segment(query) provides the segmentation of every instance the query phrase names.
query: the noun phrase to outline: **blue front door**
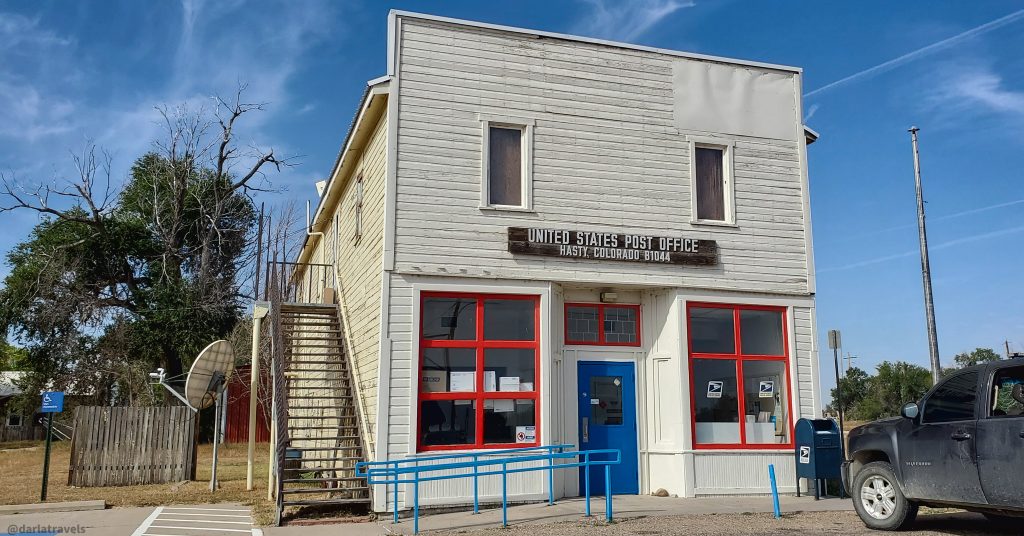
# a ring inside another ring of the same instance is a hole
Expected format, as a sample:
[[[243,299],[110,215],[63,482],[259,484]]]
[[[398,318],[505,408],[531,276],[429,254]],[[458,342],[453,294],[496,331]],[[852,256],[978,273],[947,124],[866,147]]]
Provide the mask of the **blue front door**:
[[[578,396],[579,418],[578,428],[581,450],[618,449],[621,453],[621,463],[611,467],[612,494],[637,494],[639,490],[634,364],[625,362],[578,362]],[[590,493],[597,495],[605,495],[605,479],[604,466],[590,467]],[[585,468],[580,468],[580,495],[585,493]],[[591,459],[608,459],[597,454]]]

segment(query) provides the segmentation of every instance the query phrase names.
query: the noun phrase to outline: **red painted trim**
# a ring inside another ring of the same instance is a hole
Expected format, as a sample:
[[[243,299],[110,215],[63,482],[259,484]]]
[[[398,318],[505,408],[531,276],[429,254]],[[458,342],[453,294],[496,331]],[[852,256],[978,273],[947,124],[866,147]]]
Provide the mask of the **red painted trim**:
[[[637,304],[599,303],[590,303],[574,302],[564,304],[563,313],[564,341],[568,345],[603,346],[614,346],[637,347],[642,345],[641,335],[642,333],[642,313],[641,306]],[[637,323],[635,336],[636,342],[632,343],[614,342],[609,342],[605,341],[604,324],[605,309],[609,307],[634,309],[636,312]],[[591,341],[573,340],[569,337],[568,315],[568,307],[596,308],[598,312],[598,342]]]
[[[689,352],[688,367],[690,379],[691,404],[690,408],[691,428],[694,449],[703,450],[769,450],[792,451],[794,444],[794,415],[792,383],[789,359],[789,325],[787,319],[787,307],[696,302],[688,302],[686,306],[686,325],[688,337],[688,348],[692,348],[693,331],[692,327],[691,308],[710,308],[729,309],[733,311],[735,354]],[[701,444],[696,441],[696,397],[698,393],[694,378],[693,364],[695,359],[711,359],[734,360],[736,364],[737,396],[740,436],[740,444]],[[786,401],[788,425],[789,430],[787,443],[748,443],[746,439],[745,414],[746,395],[743,380],[743,363],[749,361],[776,361],[783,362],[786,385]],[[771,355],[743,354],[741,342],[740,312],[744,310],[759,310],[779,312],[783,337],[783,354],[777,356]]]
[[[417,406],[416,438],[417,452],[483,449],[498,449],[537,446],[541,443],[540,401],[539,397],[541,376],[540,355],[540,298],[536,295],[473,293],[455,292],[422,292],[420,296],[420,316],[419,337],[420,351],[418,373],[414,380],[417,391],[416,405],[426,401],[459,400],[472,400],[476,402],[475,421],[476,438],[473,443],[429,446],[422,444],[421,421],[419,417],[423,412]],[[419,380],[423,372],[423,351],[430,348],[470,348],[476,350],[476,392],[437,392],[425,393],[419,391]],[[533,400],[535,407],[534,423],[538,432],[536,443],[484,443],[484,400]],[[423,303],[430,298],[459,298],[475,300],[476,330],[473,340],[423,339]],[[518,392],[484,391],[485,350],[491,348],[514,349],[534,349],[534,390],[529,392]],[[535,332],[533,341],[516,341],[484,340],[485,315],[483,301],[495,299],[533,301],[534,307]]]

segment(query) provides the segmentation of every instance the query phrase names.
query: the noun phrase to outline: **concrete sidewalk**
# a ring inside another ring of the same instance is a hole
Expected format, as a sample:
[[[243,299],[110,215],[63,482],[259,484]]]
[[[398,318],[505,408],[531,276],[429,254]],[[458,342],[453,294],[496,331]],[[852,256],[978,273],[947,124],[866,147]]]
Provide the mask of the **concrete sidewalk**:
[[[126,507],[102,510],[30,513],[22,514],[0,515],[0,530],[7,531],[3,534],[51,532],[61,531],[65,534],[84,534],[88,536],[131,536],[138,526],[154,511],[154,507]]]
[[[710,514],[732,514],[773,512],[771,497],[723,497],[690,499],[643,496],[616,496],[613,505],[614,519],[623,519],[635,517]],[[265,527],[262,531],[268,536],[319,536],[323,535],[370,536],[397,534],[413,534],[413,519],[404,517],[398,525],[393,525],[389,516],[376,522],[305,526]],[[535,525],[581,519],[585,510],[584,500],[579,498],[557,500],[553,507],[543,503],[508,507],[509,525]],[[420,516],[420,532],[439,529],[452,530],[471,530],[501,527],[502,513],[500,507],[481,510],[480,515],[473,515],[471,511]],[[782,513],[833,511],[853,511],[851,499],[829,499],[816,501],[811,497],[787,497],[780,497]],[[604,498],[599,496],[591,501],[592,515],[597,519],[604,520]]]

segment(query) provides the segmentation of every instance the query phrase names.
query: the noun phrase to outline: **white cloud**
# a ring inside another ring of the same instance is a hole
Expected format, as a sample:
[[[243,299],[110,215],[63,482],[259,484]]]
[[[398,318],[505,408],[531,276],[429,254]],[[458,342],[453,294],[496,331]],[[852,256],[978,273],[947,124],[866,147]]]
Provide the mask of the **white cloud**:
[[[693,7],[696,3],[691,0],[636,0],[628,2],[614,3],[609,0],[583,0],[590,8],[590,12],[574,27],[573,32],[589,36],[618,41],[632,41],[640,37],[655,25],[670,15],[683,8]]]
[[[979,107],[990,112],[1024,115],[1024,91],[1016,91],[1005,87],[1005,80],[989,68],[977,66],[965,69],[957,67],[953,73],[941,84],[936,96],[947,104],[959,105],[959,107]]]

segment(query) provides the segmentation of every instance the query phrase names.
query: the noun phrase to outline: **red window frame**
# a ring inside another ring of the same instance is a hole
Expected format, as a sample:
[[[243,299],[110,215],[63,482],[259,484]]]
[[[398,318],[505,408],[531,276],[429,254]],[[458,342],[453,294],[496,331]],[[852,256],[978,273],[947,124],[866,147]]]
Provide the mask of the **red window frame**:
[[[575,345],[604,346],[624,346],[637,347],[641,346],[642,321],[641,306],[636,304],[598,303],[566,303],[563,312],[564,336],[566,344]],[[609,307],[616,308],[627,308],[635,310],[637,319],[635,336],[636,342],[609,342],[605,340],[604,325],[605,309]],[[592,341],[572,340],[569,334],[568,309],[571,307],[581,307],[596,308],[598,311],[598,341]]]
[[[789,357],[789,333],[786,307],[714,303],[688,302],[686,308],[686,321],[689,353],[688,366],[690,380],[691,402],[690,407],[693,444],[695,449],[719,450],[728,449],[761,450],[777,450],[792,451],[794,443],[793,395]],[[740,431],[740,443],[734,444],[708,443],[698,443],[696,435],[696,397],[698,393],[695,383],[693,365],[695,359],[711,359],[732,360],[736,362],[738,424]],[[746,395],[744,386],[743,363],[749,361],[778,361],[784,364],[786,387],[786,401],[788,425],[787,443],[747,443],[745,419]],[[692,340],[693,334],[691,318],[692,308],[709,308],[728,309],[733,311],[734,341],[734,353],[704,353],[692,351]],[[773,311],[781,313],[781,318],[783,341],[783,354],[777,356],[742,353],[740,326],[740,312],[745,310]]]
[[[535,295],[448,292],[423,292],[420,297],[419,350],[416,382],[417,396],[416,416],[417,452],[457,450],[517,448],[540,445],[540,409],[539,390],[541,379],[540,356],[540,297]],[[476,437],[473,443],[446,445],[422,445],[422,422],[420,416],[423,401],[474,400],[476,404],[475,424]],[[448,392],[423,392],[419,390],[419,379],[423,373],[424,351],[430,348],[471,348],[476,350],[476,391]],[[484,443],[484,400],[497,399],[533,400],[535,410],[534,424],[536,428],[536,441],[529,443]],[[443,340],[423,338],[423,303],[430,298],[476,299],[476,331],[474,340]],[[484,391],[484,350],[493,348],[508,349],[534,349],[534,391]],[[530,341],[516,341],[484,340],[484,301],[490,299],[532,301],[534,305],[534,339]]]

